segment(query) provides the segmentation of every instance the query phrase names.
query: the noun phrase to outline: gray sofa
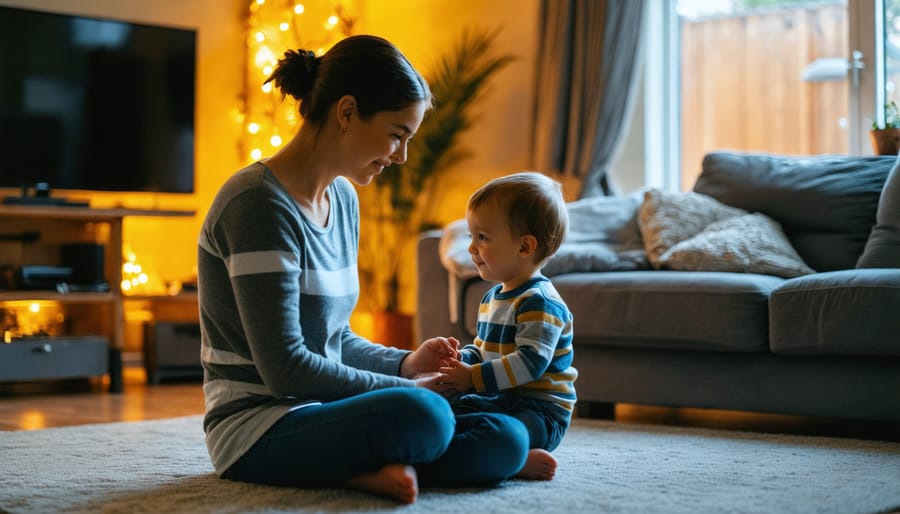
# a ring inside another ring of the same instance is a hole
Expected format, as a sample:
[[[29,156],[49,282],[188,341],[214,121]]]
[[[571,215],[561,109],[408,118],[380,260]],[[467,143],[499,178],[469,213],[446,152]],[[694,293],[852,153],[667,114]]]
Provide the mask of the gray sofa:
[[[610,416],[616,402],[874,420],[900,421],[900,172],[894,158],[831,156],[799,157],[717,151],[705,157],[702,171],[691,194],[776,220],[796,254],[811,270],[776,273],[710,270],[651,259],[643,266],[616,265],[633,261],[634,235],[639,247],[647,248],[647,194],[604,200],[606,213],[597,225],[613,220],[618,226],[604,226],[599,237],[604,250],[629,259],[609,260],[603,266],[578,264],[550,277],[574,313],[578,411],[583,416]],[[446,264],[441,230],[423,233],[418,241],[416,329],[420,338],[451,334],[466,343],[473,339],[477,304],[488,284],[476,277],[462,276]],[[591,245],[574,245],[575,251],[596,254]],[[690,224],[675,220],[675,228]]]

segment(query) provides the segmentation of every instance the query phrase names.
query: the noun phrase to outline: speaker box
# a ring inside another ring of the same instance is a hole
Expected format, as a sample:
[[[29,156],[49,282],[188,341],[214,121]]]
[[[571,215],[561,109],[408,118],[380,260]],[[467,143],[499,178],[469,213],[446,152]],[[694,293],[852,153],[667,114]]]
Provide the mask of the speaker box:
[[[69,283],[80,286],[102,286],[107,284],[104,274],[104,245],[95,243],[75,243],[62,245],[61,250],[62,261],[65,266],[72,269],[72,274]]]
[[[201,342],[199,323],[184,323],[150,322],[145,324],[144,351],[144,361],[148,384],[159,384],[162,379],[169,378],[202,378],[203,372],[200,360]]]

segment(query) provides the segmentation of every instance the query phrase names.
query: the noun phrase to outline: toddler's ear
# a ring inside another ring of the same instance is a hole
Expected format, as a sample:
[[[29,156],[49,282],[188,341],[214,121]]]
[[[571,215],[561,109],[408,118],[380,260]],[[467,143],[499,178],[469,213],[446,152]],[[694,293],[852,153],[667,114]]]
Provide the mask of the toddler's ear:
[[[534,236],[529,234],[529,235],[522,236],[520,244],[519,255],[522,257],[530,257],[535,251],[537,247],[537,241]]]

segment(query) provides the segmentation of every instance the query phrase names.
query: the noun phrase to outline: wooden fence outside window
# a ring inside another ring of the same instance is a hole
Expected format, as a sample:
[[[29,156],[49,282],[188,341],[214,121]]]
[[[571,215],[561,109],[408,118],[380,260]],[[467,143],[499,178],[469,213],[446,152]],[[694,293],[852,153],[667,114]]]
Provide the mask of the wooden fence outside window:
[[[826,5],[786,9],[745,15],[682,21],[681,110],[682,189],[689,190],[698,176],[703,156],[710,151],[724,149],[791,154],[844,154],[848,152],[847,113],[849,80],[811,83],[803,82],[801,76],[804,67],[817,58],[847,56],[847,13],[844,5]]]

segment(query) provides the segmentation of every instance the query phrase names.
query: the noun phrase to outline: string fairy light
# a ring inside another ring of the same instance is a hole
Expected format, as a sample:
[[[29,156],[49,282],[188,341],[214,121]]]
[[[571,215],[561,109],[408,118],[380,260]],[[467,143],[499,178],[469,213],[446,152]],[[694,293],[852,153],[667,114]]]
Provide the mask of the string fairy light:
[[[249,0],[246,34],[247,58],[245,70],[245,88],[239,106],[232,110],[232,117],[235,123],[243,127],[239,150],[243,159],[250,161],[258,160],[282,146],[287,139],[281,135],[295,133],[300,120],[295,113],[297,106],[289,97],[283,100],[271,83],[263,85],[264,80],[270,76],[279,59],[287,50],[303,48],[312,50],[320,56],[338,41],[352,33],[355,19],[349,15],[341,0],[308,0],[301,2],[289,0]]]
[[[149,280],[148,274],[144,271],[142,266],[138,263],[136,255],[129,245],[124,245],[123,252],[122,279],[120,285],[121,289],[124,294],[135,294],[141,292],[142,288],[146,286]]]

